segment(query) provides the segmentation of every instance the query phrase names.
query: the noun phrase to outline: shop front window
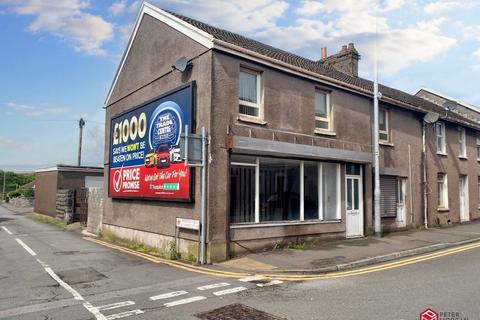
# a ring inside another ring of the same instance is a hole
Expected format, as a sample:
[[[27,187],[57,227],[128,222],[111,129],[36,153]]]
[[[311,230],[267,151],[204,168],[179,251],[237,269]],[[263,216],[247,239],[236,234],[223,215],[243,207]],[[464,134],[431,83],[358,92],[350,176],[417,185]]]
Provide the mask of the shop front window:
[[[336,163],[330,163],[272,158],[232,155],[231,160],[231,178],[230,207],[231,223],[247,223],[316,220],[340,220],[340,165]]]
[[[276,221],[299,220],[300,214],[300,161],[290,161],[281,159],[267,158],[262,158],[260,161],[260,221]]]

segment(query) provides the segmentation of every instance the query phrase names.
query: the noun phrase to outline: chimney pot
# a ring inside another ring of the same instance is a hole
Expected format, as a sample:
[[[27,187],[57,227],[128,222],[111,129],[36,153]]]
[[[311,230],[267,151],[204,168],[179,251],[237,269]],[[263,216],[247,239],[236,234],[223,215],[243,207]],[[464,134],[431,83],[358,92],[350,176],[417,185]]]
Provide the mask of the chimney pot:
[[[348,45],[348,49],[354,49],[354,43],[349,43]]]
[[[321,50],[321,59],[323,60],[327,58],[327,47],[322,47]]]
[[[342,45],[342,51],[346,51],[347,49],[347,45]]]

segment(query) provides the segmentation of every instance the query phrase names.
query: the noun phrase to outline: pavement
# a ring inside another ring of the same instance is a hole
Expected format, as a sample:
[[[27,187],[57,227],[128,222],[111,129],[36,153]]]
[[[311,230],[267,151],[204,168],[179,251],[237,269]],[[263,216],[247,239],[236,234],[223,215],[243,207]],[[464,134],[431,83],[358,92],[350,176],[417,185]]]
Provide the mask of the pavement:
[[[231,274],[208,274],[163,263],[91,241],[86,241],[78,232],[66,231],[30,219],[0,207],[0,319],[30,320],[37,319],[50,320],[61,319],[88,320],[138,319],[237,320],[323,319],[328,320],[386,319],[418,319],[421,312],[428,308],[444,314],[455,314],[454,319],[479,319],[478,290],[480,283],[480,243],[473,243],[424,255],[369,267],[329,274],[311,280],[285,281]],[[455,229],[455,234],[476,233],[475,229]]]
[[[380,238],[376,237],[370,237],[321,242],[314,245],[306,245],[306,249],[284,249],[267,251],[259,253],[253,253],[221,263],[213,265],[215,269],[242,272],[250,272],[270,274],[274,273],[297,274],[318,274],[350,269],[418,255],[480,241],[480,220],[444,227],[435,227],[427,229],[392,232]]]

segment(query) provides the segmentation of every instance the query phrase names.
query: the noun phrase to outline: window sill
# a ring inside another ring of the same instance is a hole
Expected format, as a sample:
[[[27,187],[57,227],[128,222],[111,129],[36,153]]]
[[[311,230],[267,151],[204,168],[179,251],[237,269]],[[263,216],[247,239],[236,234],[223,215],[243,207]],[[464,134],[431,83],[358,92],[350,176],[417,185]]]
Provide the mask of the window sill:
[[[469,159],[465,156],[459,156],[459,159],[462,160],[467,160]]]
[[[247,122],[253,123],[261,125],[266,125],[267,123],[267,122],[259,118],[245,115],[238,115],[237,118],[238,121]]]
[[[449,212],[450,210],[449,208],[441,207],[437,207],[437,211],[440,212]]]
[[[394,144],[390,142],[386,141],[379,141],[379,144],[384,146],[393,147],[394,147]]]
[[[336,132],[331,131],[322,129],[315,129],[314,132],[315,134],[319,135],[336,136]]]
[[[448,156],[448,154],[444,152],[441,152],[437,151],[436,154],[442,156]]]
[[[274,227],[279,226],[300,225],[323,224],[341,223],[343,221],[339,220],[332,220],[328,221],[318,220],[308,220],[304,221],[293,221],[289,222],[285,221],[277,222],[271,222],[249,223],[243,223],[231,224],[230,227],[232,229],[251,228]]]

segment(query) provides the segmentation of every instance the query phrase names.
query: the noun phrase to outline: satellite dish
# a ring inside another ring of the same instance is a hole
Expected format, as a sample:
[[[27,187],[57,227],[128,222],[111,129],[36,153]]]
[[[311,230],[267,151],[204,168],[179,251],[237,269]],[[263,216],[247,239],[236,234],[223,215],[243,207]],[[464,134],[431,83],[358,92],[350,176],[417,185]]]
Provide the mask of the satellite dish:
[[[455,110],[457,107],[457,103],[454,101],[450,100],[446,100],[443,104],[443,107],[448,110],[451,111]]]
[[[184,72],[187,68],[189,66],[188,59],[184,56],[182,56],[182,57],[178,59],[172,67],[173,69],[178,71],[180,72]]]
[[[440,115],[437,113],[433,112],[429,112],[424,116],[423,120],[427,123],[432,124],[430,123],[434,123],[439,120]]]

